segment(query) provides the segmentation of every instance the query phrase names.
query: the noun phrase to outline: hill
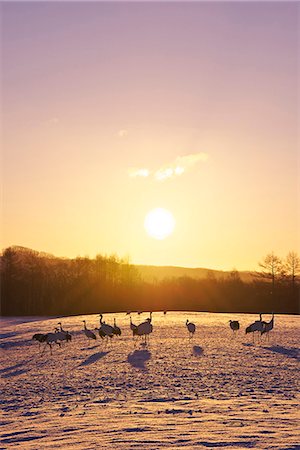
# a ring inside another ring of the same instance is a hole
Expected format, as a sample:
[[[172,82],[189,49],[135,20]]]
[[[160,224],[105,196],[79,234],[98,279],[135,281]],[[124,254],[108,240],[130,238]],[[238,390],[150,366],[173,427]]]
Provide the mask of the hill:
[[[137,268],[143,280],[150,283],[155,282],[159,282],[165,279],[187,277],[194,279],[203,279],[209,277],[218,279],[223,278],[227,278],[233,272],[224,271],[202,268],[191,268],[171,266],[163,266],[141,265],[134,266]],[[242,281],[247,282],[251,282],[253,278],[252,272],[243,271],[238,273]]]

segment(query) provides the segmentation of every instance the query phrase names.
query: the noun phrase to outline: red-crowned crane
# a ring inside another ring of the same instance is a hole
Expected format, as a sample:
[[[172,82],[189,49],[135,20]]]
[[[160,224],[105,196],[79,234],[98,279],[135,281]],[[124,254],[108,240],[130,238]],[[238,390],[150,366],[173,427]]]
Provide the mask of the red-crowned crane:
[[[190,323],[188,319],[187,318],[186,325],[186,326],[189,332],[189,336],[190,338],[193,337],[193,336],[195,332],[196,328],[195,324],[191,322]]]
[[[152,312],[150,312],[150,317],[146,319],[146,321],[138,325],[137,328],[136,334],[139,336],[145,336],[145,343],[146,345],[147,335],[149,339],[149,335],[153,332],[153,327],[151,322],[152,320]]]
[[[114,335],[121,336],[121,330],[116,324],[116,320],[114,317],[114,328],[113,326],[114,332],[113,330]]]
[[[32,340],[34,340],[38,342],[39,342],[39,351],[40,349],[40,345],[46,341],[47,334],[37,333],[33,335]]]
[[[72,340],[72,337],[70,333],[62,328],[62,323],[60,322],[57,324],[60,325],[60,332],[64,333],[66,335],[66,339],[64,339],[68,342]]]
[[[274,313],[272,313],[272,320],[271,318],[270,322],[266,322],[262,331],[261,330],[261,335],[266,333],[267,339],[268,341],[269,339],[269,332],[273,329],[274,325]]]
[[[84,330],[83,330],[87,338],[90,339],[96,340],[96,336],[91,330],[87,329],[86,325],[86,321],[84,320],[83,319],[84,326]]]
[[[235,320],[230,320],[229,322],[231,330],[232,330],[234,335],[236,334],[236,333],[240,328],[240,326],[239,321]]]
[[[130,314],[130,328],[133,334],[133,337],[137,335],[137,332],[138,326],[132,323],[132,319]]]
[[[114,333],[114,327],[105,323],[102,319],[103,319],[103,315],[101,314],[99,315],[100,319],[100,330],[107,336],[111,338],[113,337]]]
[[[254,341],[254,333],[257,332],[262,332],[265,326],[266,322],[262,320],[262,314],[261,313],[259,314],[260,318],[261,319],[254,322],[247,327],[245,331],[246,334],[251,333],[253,333],[253,343]]]

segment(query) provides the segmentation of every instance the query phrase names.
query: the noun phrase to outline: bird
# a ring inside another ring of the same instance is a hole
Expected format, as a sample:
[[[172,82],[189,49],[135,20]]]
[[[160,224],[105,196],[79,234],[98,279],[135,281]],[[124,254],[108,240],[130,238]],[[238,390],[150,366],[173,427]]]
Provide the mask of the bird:
[[[46,336],[48,335],[40,333],[37,333],[33,335],[32,340],[34,340],[38,342],[39,342],[39,350],[40,348],[40,344],[46,341]]]
[[[92,339],[96,340],[96,336],[91,330],[87,329],[86,325],[86,321],[84,320],[83,319],[84,327],[84,332],[86,336],[88,339]]]
[[[58,327],[55,327],[56,343],[66,341],[70,340],[66,332],[65,331],[61,331]]]
[[[193,337],[193,336],[195,332],[196,328],[195,324],[191,322],[190,323],[188,319],[187,319],[186,323],[186,327],[187,327],[189,332],[190,338]]]
[[[72,335],[67,331],[62,328],[62,325],[60,321],[58,324],[59,326],[60,324],[60,332],[65,333],[66,337],[65,341],[66,340],[68,342],[72,340]]]
[[[60,348],[61,346],[61,336],[58,328],[55,328],[55,332],[54,333],[52,332],[46,334],[45,337],[45,341],[43,341],[47,344],[44,349],[43,354],[45,350],[48,344],[49,344],[51,356],[52,354],[52,345],[55,344],[59,345]]]
[[[105,335],[111,338],[113,337],[114,333],[114,327],[111,327],[113,326],[107,324],[102,320],[103,316],[102,314],[99,315],[100,319],[100,328]]]
[[[253,333],[253,343],[254,341],[254,334],[257,330],[257,332],[262,332],[265,326],[266,322],[262,320],[262,315],[260,312],[259,317],[260,315],[260,320],[257,320],[248,326],[245,331],[246,334],[251,333]]]
[[[37,333],[33,335],[32,340],[35,340],[39,342],[44,342],[46,338],[46,334],[38,333]]]
[[[146,319],[146,321],[138,325],[137,328],[136,334],[139,336],[145,336],[145,342],[146,344],[147,335],[149,338],[150,333],[152,333],[153,329],[152,322],[151,324],[152,318],[152,312],[150,312],[150,317]]]
[[[101,339],[103,339],[107,336],[106,335],[101,328],[99,328],[95,327],[94,330],[97,331],[98,331],[98,333]]]
[[[121,330],[116,324],[116,320],[114,317],[114,328],[113,326],[114,330],[113,333],[118,336],[121,336]]]
[[[132,331],[133,335],[133,337],[137,335],[137,330],[138,326],[132,323],[132,319],[130,314],[130,327]]]
[[[266,322],[262,331],[261,330],[261,335],[265,333],[266,333],[267,339],[269,339],[269,332],[273,329],[274,325],[274,313],[272,313],[272,320],[271,318],[270,322]]]
[[[230,320],[229,323],[230,323],[230,327],[233,332],[234,335],[240,328],[240,326],[239,321],[235,320]]]

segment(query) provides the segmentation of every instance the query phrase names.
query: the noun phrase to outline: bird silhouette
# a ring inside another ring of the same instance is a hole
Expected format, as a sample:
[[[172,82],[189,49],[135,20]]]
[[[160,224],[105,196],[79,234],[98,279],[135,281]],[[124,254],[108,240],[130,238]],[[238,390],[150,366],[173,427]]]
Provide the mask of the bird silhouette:
[[[37,333],[33,335],[32,340],[34,340],[38,342],[39,342],[39,350],[40,348],[41,343],[44,343],[46,340],[47,335],[42,333]]]
[[[64,332],[66,336],[66,339],[64,339],[68,342],[72,340],[72,335],[67,331],[62,328],[62,323],[60,322],[57,324],[60,325],[60,330],[63,334]]]
[[[272,320],[271,318],[270,322],[266,322],[262,331],[261,330],[261,335],[265,334],[266,333],[267,338],[269,341],[269,332],[273,329],[274,325],[274,313],[272,313]]]
[[[137,329],[136,334],[139,336],[144,336],[145,338],[145,343],[146,345],[147,335],[149,339],[149,335],[153,332],[153,327],[151,322],[152,320],[152,312],[150,312],[150,317],[146,319],[147,320],[143,322],[137,326]]]
[[[245,331],[246,334],[251,333],[253,333],[253,343],[254,341],[254,333],[257,332],[262,332],[265,326],[266,322],[262,320],[262,315],[260,312],[259,317],[260,315],[260,320],[257,320],[248,326]]]
[[[87,329],[86,325],[86,321],[84,320],[83,319],[84,327],[84,332],[87,338],[90,339],[96,340],[96,336],[91,330]]]
[[[116,320],[114,317],[114,325],[113,329],[114,329],[113,333],[118,336],[121,336],[121,330],[116,324]]]
[[[239,321],[234,320],[230,320],[229,322],[231,330],[232,330],[234,335],[235,335],[235,334],[240,328],[240,326]]]
[[[133,337],[137,335],[137,330],[138,326],[132,323],[132,319],[130,314],[130,328],[133,334]]]
[[[103,321],[103,315],[101,314],[99,315],[100,319],[100,328],[106,336],[112,338],[114,334],[114,327],[105,323],[105,321]]]
[[[189,336],[190,338],[193,337],[193,336],[195,332],[196,328],[195,324],[191,322],[190,323],[188,319],[187,318],[186,325],[186,326],[189,332]]]

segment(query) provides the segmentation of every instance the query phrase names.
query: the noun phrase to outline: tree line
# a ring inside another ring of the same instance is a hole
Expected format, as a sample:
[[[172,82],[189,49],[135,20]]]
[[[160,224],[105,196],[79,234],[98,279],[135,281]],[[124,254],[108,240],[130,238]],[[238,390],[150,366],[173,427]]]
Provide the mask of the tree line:
[[[209,272],[205,278],[197,279],[187,277],[171,278],[151,283],[143,280],[138,269],[127,260],[114,255],[107,256],[99,255],[92,259],[87,257],[61,258],[55,256],[18,246],[13,246],[3,250],[0,259],[1,281],[1,315],[64,315],[143,310],[189,310],[219,312],[299,313],[299,291],[300,260],[296,252],[290,252],[284,260],[272,253],[268,254],[259,264],[260,270],[253,273],[251,282],[243,282],[238,271],[234,270],[223,276],[218,278]]]

